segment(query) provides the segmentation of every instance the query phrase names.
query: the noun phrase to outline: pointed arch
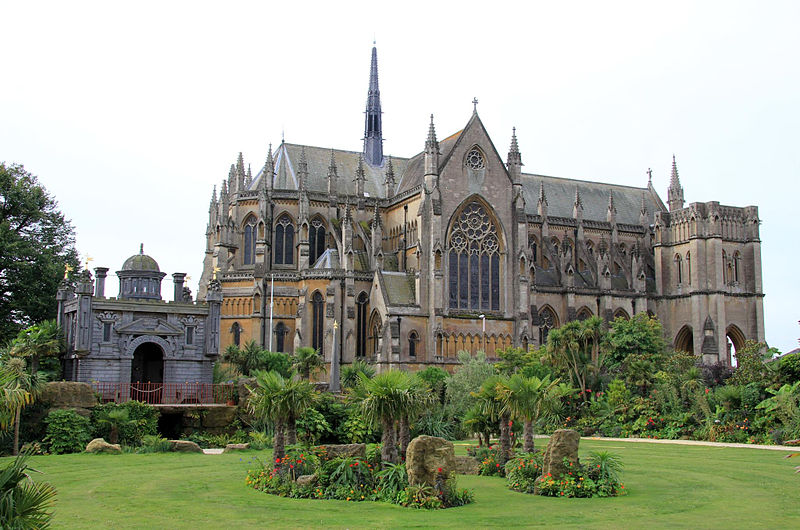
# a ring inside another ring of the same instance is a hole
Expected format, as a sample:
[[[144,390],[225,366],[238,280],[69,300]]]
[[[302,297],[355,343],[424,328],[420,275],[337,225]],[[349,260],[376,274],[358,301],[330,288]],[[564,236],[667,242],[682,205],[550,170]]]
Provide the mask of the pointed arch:
[[[408,355],[410,359],[416,360],[418,353],[418,346],[420,342],[419,335],[416,330],[411,330],[408,334]]]
[[[500,311],[501,275],[501,264],[504,247],[503,229],[493,209],[480,196],[474,195],[465,200],[455,211],[450,219],[447,242],[448,254],[448,267],[449,307],[453,309],[471,310],[478,311],[483,310]]]
[[[580,321],[587,320],[587,319],[592,317],[593,313],[587,306],[583,306],[577,311],[576,315],[576,319]]]
[[[277,217],[274,228],[274,263],[277,265],[294,265],[294,249],[295,225],[291,216],[286,211]]]
[[[630,320],[630,317],[626,310],[622,309],[623,308],[618,308],[613,314],[613,319],[615,320],[619,318],[621,318],[625,320]]]
[[[694,354],[693,335],[692,327],[685,325],[679,331],[674,340],[673,346],[676,351],[683,351]]]
[[[243,233],[242,240],[242,265],[251,265],[255,263],[256,246],[256,242],[258,238],[257,225],[257,219],[255,215],[251,213],[243,219],[242,229]]]
[[[745,346],[746,341],[746,337],[739,327],[734,324],[730,324],[726,330],[726,335],[728,351],[728,356],[729,364],[738,365],[735,360],[735,353]]]
[[[280,320],[274,328],[276,352],[286,352],[285,338],[289,330],[287,326]]]
[[[373,310],[370,316],[369,323],[369,334],[367,340],[367,352],[372,356],[377,358],[380,353],[382,329],[383,327],[381,317],[377,310]]]
[[[681,285],[683,282],[682,258],[680,254],[675,254],[674,259],[676,273],[677,285]]]
[[[550,330],[559,327],[559,322],[557,314],[549,304],[542,307],[538,312],[539,334],[539,344],[542,345],[546,344],[548,335]]]
[[[368,335],[367,330],[367,323],[369,295],[363,290],[358,296],[356,300],[356,358],[362,358],[366,357],[368,347],[367,340]]]
[[[323,294],[319,291],[315,291],[312,295],[311,299],[312,311],[312,343],[312,347],[324,358],[323,330],[325,310],[325,304]]]
[[[322,216],[318,214],[313,216],[309,224],[309,266],[313,266],[319,257],[324,253],[327,246],[327,242],[326,238],[327,234],[327,224]]]

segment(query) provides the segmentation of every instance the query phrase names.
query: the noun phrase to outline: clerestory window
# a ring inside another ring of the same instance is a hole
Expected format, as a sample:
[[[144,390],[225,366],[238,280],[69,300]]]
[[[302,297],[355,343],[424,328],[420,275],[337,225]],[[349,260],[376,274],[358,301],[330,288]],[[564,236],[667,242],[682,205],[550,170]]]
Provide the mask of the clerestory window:
[[[467,205],[455,219],[450,229],[449,246],[449,307],[454,309],[477,310],[500,310],[500,247],[497,227],[483,205],[476,201]]]

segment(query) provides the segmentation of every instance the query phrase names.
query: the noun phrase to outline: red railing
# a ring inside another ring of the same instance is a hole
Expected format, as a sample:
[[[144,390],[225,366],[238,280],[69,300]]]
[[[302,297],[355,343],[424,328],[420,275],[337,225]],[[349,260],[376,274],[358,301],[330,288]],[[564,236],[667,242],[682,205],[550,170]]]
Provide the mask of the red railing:
[[[130,383],[92,382],[93,389],[100,395],[102,402],[115,402],[119,403],[134,400],[154,405],[176,405],[235,404],[237,400],[235,384],[185,383]]]

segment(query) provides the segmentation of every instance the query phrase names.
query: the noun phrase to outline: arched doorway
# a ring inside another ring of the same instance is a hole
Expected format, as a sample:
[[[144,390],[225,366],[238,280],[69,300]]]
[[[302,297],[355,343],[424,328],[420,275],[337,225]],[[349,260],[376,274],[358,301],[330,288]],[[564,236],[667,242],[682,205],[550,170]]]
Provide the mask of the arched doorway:
[[[684,326],[678,333],[675,339],[674,344],[674,349],[677,351],[683,351],[688,352],[694,354],[693,335],[692,328],[688,326]]]
[[[728,360],[729,366],[738,367],[738,362],[736,358],[736,352],[743,348],[746,342],[746,338],[742,331],[735,325],[730,325],[726,331],[726,336]]]
[[[162,348],[154,342],[143,342],[134,351],[131,369],[131,399],[149,403],[161,403],[161,398],[164,367],[164,354]]]

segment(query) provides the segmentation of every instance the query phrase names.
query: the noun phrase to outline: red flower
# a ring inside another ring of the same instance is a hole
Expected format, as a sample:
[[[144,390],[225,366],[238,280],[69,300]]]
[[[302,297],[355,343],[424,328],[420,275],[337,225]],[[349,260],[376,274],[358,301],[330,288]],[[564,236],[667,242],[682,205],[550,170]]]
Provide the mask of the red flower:
[[[278,458],[276,458],[275,462],[278,463],[279,463],[282,461]]]
[[[437,472],[440,473],[442,473],[442,468],[440,467],[441,468],[437,468]]]

